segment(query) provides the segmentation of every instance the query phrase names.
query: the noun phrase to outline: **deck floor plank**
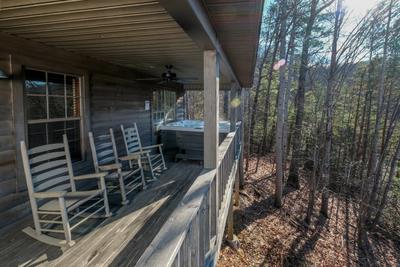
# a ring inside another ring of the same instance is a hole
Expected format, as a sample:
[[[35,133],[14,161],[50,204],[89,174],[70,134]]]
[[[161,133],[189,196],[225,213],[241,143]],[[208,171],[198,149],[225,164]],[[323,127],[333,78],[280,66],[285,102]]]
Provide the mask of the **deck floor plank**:
[[[82,230],[83,235],[77,237],[77,244],[71,248],[64,251],[62,249],[44,244],[29,237],[21,231],[25,227],[32,224],[32,218],[27,218],[6,232],[0,242],[0,258],[1,266],[102,266],[110,265],[114,266],[133,265],[150,243],[184,195],[190,186],[201,171],[201,165],[194,163],[181,162],[169,164],[170,168],[162,174],[159,180],[151,184],[148,189],[135,194],[128,205],[123,207],[113,207],[114,216],[104,220],[95,219],[88,220],[88,224],[81,226],[84,230],[91,224],[96,227],[90,231]]]

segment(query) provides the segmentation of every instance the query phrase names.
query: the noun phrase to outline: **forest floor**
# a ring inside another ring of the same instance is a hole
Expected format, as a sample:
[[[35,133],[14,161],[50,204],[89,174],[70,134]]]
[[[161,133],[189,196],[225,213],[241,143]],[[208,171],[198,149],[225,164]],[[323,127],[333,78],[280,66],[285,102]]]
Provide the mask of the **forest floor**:
[[[398,242],[392,240],[382,233],[370,233],[366,245],[367,249],[362,250],[358,248],[357,241],[355,212],[357,207],[351,200],[338,197],[332,194],[330,206],[330,219],[319,216],[318,209],[320,202],[318,198],[312,223],[307,227],[304,221],[308,200],[308,190],[303,180],[300,190],[285,190],[284,204],[281,209],[275,208],[273,199],[275,172],[271,157],[266,157],[261,160],[258,172],[251,171],[255,168],[255,159],[250,161],[250,170],[247,174],[244,189],[240,194],[240,206],[234,209],[234,230],[240,242],[240,249],[233,249],[224,241],[218,263],[218,267],[249,266],[400,266],[400,246]],[[307,173],[302,171],[301,177],[307,177]]]

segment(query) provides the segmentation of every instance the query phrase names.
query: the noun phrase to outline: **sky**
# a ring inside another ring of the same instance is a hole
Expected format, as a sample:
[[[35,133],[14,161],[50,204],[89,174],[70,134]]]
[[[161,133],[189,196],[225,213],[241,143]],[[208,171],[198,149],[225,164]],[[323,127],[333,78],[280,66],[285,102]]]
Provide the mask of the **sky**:
[[[353,16],[359,17],[365,15],[366,12],[373,7],[379,2],[381,2],[378,0],[344,0],[344,6],[346,6],[351,13],[355,15]]]
[[[381,0],[344,0],[343,5],[346,9],[348,15],[348,19],[347,19],[342,32],[346,33],[350,32],[367,12],[369,10],[375,7],[380,1]]]

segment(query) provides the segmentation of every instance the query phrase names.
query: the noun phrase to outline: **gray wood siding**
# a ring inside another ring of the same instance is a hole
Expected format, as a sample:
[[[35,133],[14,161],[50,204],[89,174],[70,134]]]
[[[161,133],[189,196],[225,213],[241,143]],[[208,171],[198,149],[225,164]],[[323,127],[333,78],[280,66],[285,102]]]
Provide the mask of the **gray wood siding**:
[[[122,123],[126,127],[131,125],[136,121],[143,145],[148,145],[152,143],[151,110],[145,111],[145,100],[151,101],[152,95],[152,88],[148,85],[144,84],[140,84],[134,81],[127,79],[118,78],[108,75],[96,74],[92,74],[90,80],[90,94],[91,120],[92,130],[94,133],[107,131],[109,128],[113,128],[116,136],[120,137],[120,126]]]

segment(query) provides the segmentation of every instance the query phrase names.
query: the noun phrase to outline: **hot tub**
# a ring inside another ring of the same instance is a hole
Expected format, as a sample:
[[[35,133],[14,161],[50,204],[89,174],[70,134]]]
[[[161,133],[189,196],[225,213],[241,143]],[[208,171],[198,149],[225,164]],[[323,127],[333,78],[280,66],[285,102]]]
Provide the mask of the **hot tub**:
[[[168,123],[157,128],[160,130],[161,140],[166,155],[172,159],[179,159],[202,160],[203,158],[204,143],[203,139],[204,133],[204,121],[200,120],[182,120]],[[229,132],[230,130],[230,122],[226,121],[219,121],[219,142],[221,143]]]
[[[204,132],[204,121],[200,120],[180,120],[182,121],[177,121],[168,123],[164,125],[159,126],[159,130],[181,131],[192,132]],[[220,133],[229,133],[230,129],[230,122],[228,121],[220,121],[219,124],[219,129]]]

